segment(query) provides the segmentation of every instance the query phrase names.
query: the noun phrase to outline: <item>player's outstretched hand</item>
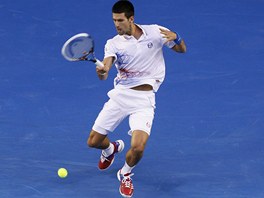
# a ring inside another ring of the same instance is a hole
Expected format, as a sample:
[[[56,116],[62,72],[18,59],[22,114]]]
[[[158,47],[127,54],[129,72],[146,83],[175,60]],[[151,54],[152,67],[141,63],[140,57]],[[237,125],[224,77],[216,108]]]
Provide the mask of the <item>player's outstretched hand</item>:
[[[166,38],[168,40],[166,42],[172,41],[176,39],[177,39],[177,34],[174,32],[164,29],[160,28],[161,34],[163,34],[163,38]]]

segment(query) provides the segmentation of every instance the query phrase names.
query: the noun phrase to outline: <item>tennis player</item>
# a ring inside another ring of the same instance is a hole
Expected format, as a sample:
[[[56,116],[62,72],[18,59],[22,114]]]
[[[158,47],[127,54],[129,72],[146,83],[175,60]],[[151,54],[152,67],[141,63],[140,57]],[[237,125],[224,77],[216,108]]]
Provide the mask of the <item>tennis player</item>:
[[[162,49],[164,45],[179,53],[186,53],[186,47],[184,41],[179,34],[159,25],[139,25],[134,22],[134,6],[130,1],[120,0],[113,5],[112,10],[113,21],[117,31],[118,35],[108,40],[105,46],[104,67],[98,67],[95,69],[100,80],[107,80],[109,69],[115,64],[118,73],[114,81],[114,88],[108,92],[109,99],[106,103],[96,119],[86,143],[91,147],[103,150],[98,164],[99,170],[105,170],[110,167],[114,160],[116,154],[121,152],[124,148],[124,142],[120,140],[112,142],[107,137],[109,133],[114,131],[124,118],[129,117],[129,121],[131,140],[131,146],[127,152],[124,166],[117,172],[117,177],[120,182],[120,194],[124,197],[132,197],[134,190],[132,179],[133,174],[132,171],[141,159],[147,142],[150,135],[154,116],[155,104],[155,95],[163,81],[165,76],[165,64]]]

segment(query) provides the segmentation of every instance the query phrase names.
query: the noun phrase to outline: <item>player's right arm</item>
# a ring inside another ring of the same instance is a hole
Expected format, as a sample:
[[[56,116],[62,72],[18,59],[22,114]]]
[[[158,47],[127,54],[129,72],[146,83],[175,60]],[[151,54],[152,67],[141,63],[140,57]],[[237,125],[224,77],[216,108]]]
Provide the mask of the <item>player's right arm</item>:
[[[108,76],[109,71],[111,68],[113,64],[115,57],[110,56],[110,57],[103,58],[105,59],[103,61],[104,67],[98,67],[97,65],[96,70],[97,74],[100,80],[106,80]]]

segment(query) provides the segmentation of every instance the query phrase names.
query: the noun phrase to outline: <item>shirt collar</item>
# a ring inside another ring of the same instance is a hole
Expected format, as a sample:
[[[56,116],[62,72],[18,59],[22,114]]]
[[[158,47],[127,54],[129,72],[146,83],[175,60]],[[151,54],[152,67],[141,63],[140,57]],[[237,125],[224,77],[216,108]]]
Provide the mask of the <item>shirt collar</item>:
[[[143,35],[143,38],[145,38],[147,34],[146,33],[142,26],[138,24],[135,23],[136,26],[142,30],[143,34],[142,36],[140,37],[142,38]],[[124,39],[129,40],[134,37],[131,35],[123,35]]]

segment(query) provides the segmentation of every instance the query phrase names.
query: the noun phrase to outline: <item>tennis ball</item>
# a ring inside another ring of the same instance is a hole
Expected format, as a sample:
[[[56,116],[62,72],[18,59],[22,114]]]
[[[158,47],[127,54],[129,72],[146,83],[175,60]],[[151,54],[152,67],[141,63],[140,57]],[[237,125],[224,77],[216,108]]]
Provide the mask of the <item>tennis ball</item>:
[[[58,171],[58,176],[61,178],[66,178],[68,174],[68,173],[67,169],[63,168],[59,168]]]

